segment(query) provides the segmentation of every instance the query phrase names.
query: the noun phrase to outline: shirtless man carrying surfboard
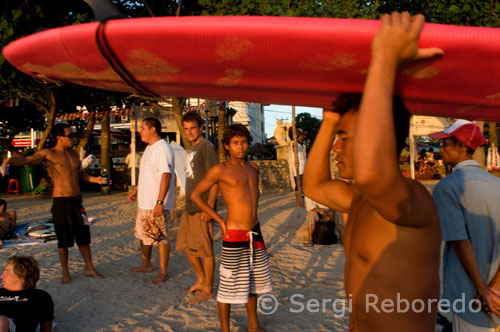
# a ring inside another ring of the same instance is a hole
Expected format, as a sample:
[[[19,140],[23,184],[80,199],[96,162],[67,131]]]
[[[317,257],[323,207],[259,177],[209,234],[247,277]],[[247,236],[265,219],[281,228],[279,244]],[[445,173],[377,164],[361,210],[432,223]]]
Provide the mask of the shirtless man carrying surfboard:
[[[434,331],[439,293],[440,228],[435,204],[425,187],[413,180],[404,178],[399,170],[397,144],[402,149],[407,133],[400,133],[402,127],[407,128],[409,124],[407,111],[399,98],[393,98],[395,81],[398,65],[407,61],[429,58],[444,52],[436,48],[418,49],[419,36],[424,24],[424,16],[395,13],[381,17],[382,24],[372,43],[371,61],[362,95],[350,94],[340,96],[332,110],[324,110],[322,123],[308,159],[316,162],[306,164],[304,176],[304,193],[315,201],[342,212],[349,212],[349,218],[345,231],[344,246],[346,257],[345,274],[344,278],[347,297],[352,301],[350,320],[350,331]],[[330,179],[329,160],[330,149],[337,153],[336,159],[340,177],[354,180],[353,184]]]

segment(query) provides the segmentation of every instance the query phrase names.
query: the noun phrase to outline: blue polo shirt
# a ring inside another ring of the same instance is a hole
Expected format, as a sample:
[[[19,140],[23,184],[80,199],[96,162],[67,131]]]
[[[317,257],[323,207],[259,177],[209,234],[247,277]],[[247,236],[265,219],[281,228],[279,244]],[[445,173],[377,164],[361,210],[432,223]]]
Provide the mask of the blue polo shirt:
[[[454,250],[450,241],[469,239],[472,244],[475,256],[483,279],[488,283],[494,276],[500,263],[500,179],[481,169],[478,163],[473,160],[465,160],[456,165],[451,174],[442,179],[433,191],[433,197],[437,205],[441,224],[443,241],[446,241],[443,257],[443,293],[442,298],[452,302],[465,298],[463,307],[458,301],[456,306],[449,309],[466,321],[476,326],[487,327],[495,327],[500,324],[500,320],[494,314],[489,315],[482,311],[475,313],[470,311],[469,304],[478,294],[472,281],[468,276]]]

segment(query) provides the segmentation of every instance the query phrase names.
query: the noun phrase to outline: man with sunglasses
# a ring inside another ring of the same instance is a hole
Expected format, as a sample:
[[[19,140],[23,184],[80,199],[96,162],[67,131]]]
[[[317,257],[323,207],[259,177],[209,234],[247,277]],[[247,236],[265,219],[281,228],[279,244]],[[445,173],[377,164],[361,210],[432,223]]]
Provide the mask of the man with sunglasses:
[[[89,225],[84,223],[80,209],[82,201],[80,193],[79,180],[95,183],[100,183],[102,179],[90,175],[82,171],[77,152],[73,148],[77,137],[68,123],[59,123],[53,127],[52,132],[57,144],[52,148],[42,150],[30,156],[22,157],[4,158],[2,165],[2,176],[8,164],[15,166],[22,166],[27,165],[32,166],[44,163],[53,181],[53,200],[52,212],[58,243],[58,252],[62,268],[61,284],[67,284],[72,283],[68,267],[68,248],[73,247],[75,239],[82,255],[86,268],[85,276],[99,279],[103,278],[94,267],[91,258]]]
[[[436,201],[442,229],[442,240],[446,241],[443,256],[443,298],[451,302],[464,298],[466,305],[462,308],[452,306],[453,329],[457,331],[495,331],[500,323],[500,283],[500,205],[498,201],[500,194],[500,179],[485,171],[472,158],[474,151],[486,142],[479,126],[470,121],[459,119],[443,131],[431,134],[431,138],[441,140],[440,152],[445,164],[453,168],[452,173],[441,180],[433,191],[433,197]],[[467,305],[475,300],[477,295],[481,301],[483,309]]]

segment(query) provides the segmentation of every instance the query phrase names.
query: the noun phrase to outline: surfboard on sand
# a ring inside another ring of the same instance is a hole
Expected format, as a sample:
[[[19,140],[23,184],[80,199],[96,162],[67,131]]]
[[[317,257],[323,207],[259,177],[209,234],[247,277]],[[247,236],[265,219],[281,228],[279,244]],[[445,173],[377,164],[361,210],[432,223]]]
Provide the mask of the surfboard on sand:
[[[13,42],[2,50],[6,59],[21,71],[42,79],[66,81],[76,84],[110,90],[166,96],[183,96],[302,106],[329,107],[339,92],[362,92],[370,57],[370,43],[380,24],[377,20],[330,19],[324,18],[243,17],[166,17],[113,20],[103,24],[96,22],[47,30]],[[500,29],[427,24],[421,33],[420,47],[438,47],[444,50],[444,56],[404,65],[399,69],[396,93],[402,95],[413,114],[459,117],[471,119],[500,120]]]

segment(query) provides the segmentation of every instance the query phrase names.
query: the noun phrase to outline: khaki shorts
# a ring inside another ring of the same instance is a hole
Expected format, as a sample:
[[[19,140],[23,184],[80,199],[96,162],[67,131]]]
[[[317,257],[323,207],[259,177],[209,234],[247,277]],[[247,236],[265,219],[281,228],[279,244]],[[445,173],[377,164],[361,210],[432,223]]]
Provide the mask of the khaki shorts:
[[[201,220],[201,213],[189,214],[185,211],[182,215],[178,231],[176,243],[176,250],[184,252],[188,255],[196,257],[214,257],[213,246],[213,241],[211,228],[211,224]]]
[[[168,239],[167,230],[168,210],[163,210],[163,216],[158,218],[153,218],[153,210],[145,210],[138,207],[134,232],[134,236],[138,239],[142,241],[144,245],[165,244],[169,243]]]

